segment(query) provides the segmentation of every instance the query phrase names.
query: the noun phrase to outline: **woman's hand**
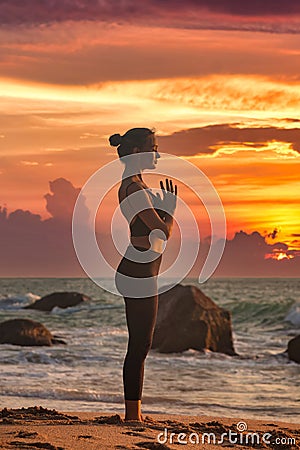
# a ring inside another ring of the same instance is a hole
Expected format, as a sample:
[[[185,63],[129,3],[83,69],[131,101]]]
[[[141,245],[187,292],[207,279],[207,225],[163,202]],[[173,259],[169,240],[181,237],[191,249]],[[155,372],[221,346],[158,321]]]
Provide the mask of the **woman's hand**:
[[[165,188],[162,180],[161,179],[160,184],[162,191],[163,195],[163,199],[161,199],[162,205],[162,209],[166,212],[171,215],[173,215],[177,205],[177,186],[176,184],[173,188],[173,184],[172,180],[166,179],[166,190]]]

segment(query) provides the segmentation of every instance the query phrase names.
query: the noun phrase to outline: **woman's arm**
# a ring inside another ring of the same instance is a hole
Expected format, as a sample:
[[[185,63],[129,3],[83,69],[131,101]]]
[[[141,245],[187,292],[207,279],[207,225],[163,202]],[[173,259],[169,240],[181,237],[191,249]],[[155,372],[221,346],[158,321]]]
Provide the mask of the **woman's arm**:
[[[171,187],[167,182],[166,186],[168,190],[163,192],[164,196],[163,204],[164,208],[164,216],[163,220],[153,207],[150,199],[145,189],[141,187],[138,183],[132,183],[127,190],[128,194],[129,194],[127,198],[131,208],[134,212],[147,226],[151,230],[160,229],[168,240],[170,236],[173,224],[173,216],[176,206],[177,187],[175,185],[175,192],[171,192]]]

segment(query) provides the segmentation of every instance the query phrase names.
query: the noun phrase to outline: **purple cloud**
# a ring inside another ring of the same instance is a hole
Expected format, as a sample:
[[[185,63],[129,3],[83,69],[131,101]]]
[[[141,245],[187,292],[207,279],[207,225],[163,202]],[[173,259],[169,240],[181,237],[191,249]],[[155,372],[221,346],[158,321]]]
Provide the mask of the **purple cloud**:
[[[71,182],[63,178],[60,178],[49,182],[49,184],[51,193],[46,194],[44,197],[46,200],[46,207],[47,211],[51,214],[53,218],[61,220],[69,220],[72,216],[74,205],[78,196],[80,192],[80,188],[74,188]]]
[[[210,11],[217,13],[241,16],[271,16],[275,15],[284,16],[300,13],[300,5],[297,1],[290,0],[283,2],[280,0],[252,0],[248,2],[237,0],[188,0],[183,3],[181,0],[164,0],[164,6],[169,5],[170,8],[175,6],[179,8],[183,6],[187,9],[190,8],[204,8]],[[154,3],[161,4],[161,0],[154,0]]]
[[[178,131],[168,136],[163,136],[159,137],[159,143],[162,151],[172,153],[178,155],[191,156],[197,154],[213,154],[216,150],[216,146],[231,144],[239,144],[250,143],[246,145],[249,149],[258,149],[264,146],[267,142],[276,141],[290,143],[295,151],[300,152],[300,128],[287,129],[274,127],[249,128],[239,128],[234,124],[219,124],[217,125],[211,125],[203,127]]]
[[[30,277],[61,276],[85,276],[80,266],[75,253],[72,241],[70,207],[74,203],[79,191],[67,180],[60,178],[50,184],[52,195],[46,196],[47,208],[53,215],[50,219],[42,220],[40,216],[29,211],[17,210],[8,214],[6,208],[0,208],[0,244],[1,248],[0,271],[0,276]],[[269,276],[288,277],[299,276],[300,270],[300,252],[289,248],[287,244],[279,241],[269,245],[266,241],[267,236],[262,236],[257,230],[249,234],[241,230],[231,239],[227,239],[224,254],[215,274],[219,276],[254,276]],[[104,233],[96,233],[100,248],[108,255],[113,267],[117,267],[120,257],[118,252],[112,250],[108,242],[112,238]],[[271,257],[284,253],[286,258],[278,260]],[[203,259],[205,251],[200,250],[199,263]],[[208,250],[209,237],[204,244],[204,249]],[[275,237],[275,230],[271,234]],[[64,216],[63,210],[67,211]]]
[[[300,6],[299,2],[292,0],[283,1],[279,0],[254,0],[247,2],[236,0],[188,0],[184,2],[180,0],[147,0],[140,3],[134,0],[120,1],[99,0],[94,2],[86,0],[30,0],[26,2],[19,0],[8,1],[0,0],[0,23],[5,24],[44,24],[69,20],[78,21],[83,20],[96,21],[123,22],[135,24],[139,21],[145,24],[160,26],[201,28],[238,29],[242,28],[249,29],[259,29],[266,31],[281,32],[286,28],[295,32],[299,32],[299,24],[286,23],[282,30],[282,23],[277,26],[270,25],[269,17],[294,17],[300,13]],[[221,20],[217,23],[213,23],[213,19],[216,15],[235,19],[240,17],[250,22],[242,24],[237,21],[235,24]],[[253,18],[257,20],[257,24],[253,23]],[[212,22],[206,20],[212,17]]]
[[[278,233],[278,229],[276,227],[272,232],[267,234],[267,237],[274,239],[273,240],[277,237]]]
[[[216,271],[215,275],[220,276],[255,277],[295,277],[299,276],[300,270],[300,252],[297,250],[289,250],[287,244],[281,242],[277,242],[273,244],[268,244],[265,237],[256,231],[249,234],[241,230],[231,240],[227,240],[224,253],[219,266]],[[277,254],[282,254],[287,255],[282,259],[275,259]]]
[[[28,211],[19,209],[9,213],[6,208],[0,207],[0,244],[1,248],[0,271],[0,276],[4,277],[13,275],[19,277],[42,276],[59,276],[64,274],[68,276],[85,276],[79,264],[73,246],[71,227],[71,223],[73,208],[80,189],[75,187],[67,180],[61,178],[49,183],[52,194],[45,195],[47,202],[47,209],[53,217],[42,221],[41,216]]]

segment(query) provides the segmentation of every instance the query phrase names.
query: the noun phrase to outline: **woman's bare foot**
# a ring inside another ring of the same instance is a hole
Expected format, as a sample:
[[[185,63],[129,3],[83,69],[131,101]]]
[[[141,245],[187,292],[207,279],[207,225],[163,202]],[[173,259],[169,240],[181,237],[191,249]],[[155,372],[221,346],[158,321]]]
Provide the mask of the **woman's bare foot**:
[[[127,422],[128,421],[143,422],[143,418],[141,412],[141,400],[125,400],[125,419],[123,419]]]

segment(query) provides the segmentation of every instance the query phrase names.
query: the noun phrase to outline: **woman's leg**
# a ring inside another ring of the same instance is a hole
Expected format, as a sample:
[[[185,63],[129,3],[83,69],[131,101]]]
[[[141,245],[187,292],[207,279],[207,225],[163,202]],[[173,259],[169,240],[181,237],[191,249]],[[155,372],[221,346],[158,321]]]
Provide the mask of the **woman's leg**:
[[[124,393],[126,409],[125,416],[125,420],[141,420],[141,402],[144,373],[144,361],[151,347],[157,312],[158,304],[158,296],[143,298],[131,298],[125,297],[126,317],[129,335],[127,353],[124,362],[123,371]]]

